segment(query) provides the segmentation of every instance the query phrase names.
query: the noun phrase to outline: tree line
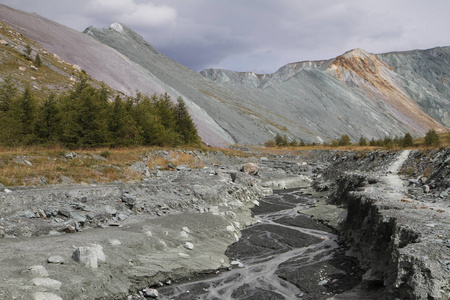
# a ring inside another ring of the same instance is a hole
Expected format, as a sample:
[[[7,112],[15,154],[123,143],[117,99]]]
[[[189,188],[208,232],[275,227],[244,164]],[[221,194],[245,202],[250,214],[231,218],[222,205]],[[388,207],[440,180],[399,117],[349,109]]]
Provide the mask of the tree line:
[[[379,139],[375,140],[374,138],[368,141],[365,137],[361,136],[358,142],[358,146],[369,146],[384,147],[390,149],[396,146],[405,148],[414,146],[414,140],[410,133],[407,133],[402,137],[395,136],[394,138],[387,136],[383,139]],[[286,135],[282,136],[278,133],[277,133],[274,139],[269,140],[265,144],[266,147],[288,147],[311,146],[316,146],[316,143],[308,144],[301,139],[299,143],[296,139],[289,141]],[[436,131],[432,129],[430,129],[425,136],[423,144],[426,146],[436,147],[440,145],[440,138]],[[331,147],[348,146],[352,145],[351,138],[347,135],[343,134],[339,139],[333,140],[329,143],[324,143],[321,145]],[[450,142],[450,133],[448,133],[448,139]]]
[[[134,97],[123,98],[117,96],[110,102],[111,94],[105,86],[97,88],[88,83],[86,79],[82,77],[72,90],[60,96],[53,94],[42,100],[37,100],[28,86],[20,93],[10,78],[5,78],[0,87],[0,145],[7,146],[30,145],[60,145],[71,148],[107,146],[111,147],[145,145],[171,146],[200,144],[201,140],[183,99],[180,96],[175,104],[168,94],[147,96],[139,93]]]

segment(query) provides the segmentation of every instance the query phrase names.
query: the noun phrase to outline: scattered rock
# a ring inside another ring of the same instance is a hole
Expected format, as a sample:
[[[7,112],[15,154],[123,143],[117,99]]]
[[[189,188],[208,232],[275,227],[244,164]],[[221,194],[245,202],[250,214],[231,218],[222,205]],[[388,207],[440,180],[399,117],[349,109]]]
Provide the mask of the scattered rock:
[[[188,242],[187,241],[184,245],[184,249],[185,248],[189,250],[193,250],[194,249],[194,245],[192,243]]]
[[[110,206],[105,206],[104,208],[106,213],[109,215],[114,216],[116,216],[117,212],[118,211]]]
[[[240,268],[244,268],[244,266],[240,261],[236,260],[232,261],[230,263],[231,266]]]
[[[108,245],[109,244],[113,246],[118,246],[122,244],[120,241],[121,240],[115,239],[111,239],[108,241]]]
[[[94,246],[89,246],[81,247],[77,248],[73,253],[72,258],[77,262],[89,268],[98,268],[98,263],[101,262],[106,262],[106,257],[104,253],[103,252],[103,247],[100,245],[92,245]]]
[[[38,209],[38,214],[41,219],[47,219],[47,215],[44,210],[40,209]]]
[[[48,263],[55,264],[64,264],[65,262],[64,258],[62,258],[62,257],[58,255],[53,255],[55,256],[50,256],[47,260]]]
[[[142,162],[135,162],[130,168],[132,171],[143,175],[145,177],[150,177],[151,175],[150,169],[149,168],[146,163]]]
[[[180,234],[180,238],[186,239],[184,238],[189,238],[189,236],[187,232],[183,231],[181,231]]]
[[[80,215],[81,214],[71,212],[70,214],[70,218],[74,220],[82,225],[84,225],[87,219],[86,216]]]
[[[72,213],[68,210],[64,209],[60,209],[58,212],[58,214],[59,214],[67,218],[69,218],[71,214]]]
[[[55,294],[46,292],[38,292],[33,295],[34,300],[63,300],[62,298]]]
[[[147,288],[143,290],[144,295],[145,297],[149,297],[153,299],[154,299],[158,298],[159,294],[157,290],[152,288]]]
[[[76,227],[69,224],[66,225],[58,230],[60,232],[71,233],[75,233],[76,231]]]
[[[126,204],[130,209],[134,209],[133,208],[136,202],[136,198],[128,193],[129,192],[124,191],[121,196],[120,198],[122,202]]]
[[[36,218],[36,214],[34,212],[30,211],[26,211],[19,214],[20,217],[24,217],[29,219],[34,218]]]
[[[127,219],[129,217],[127,215],[123,214],[118,214],[117,218],[119,221],[123,221]]]
[[[256,164],[252,163],[247,163],[242,167],[241,171],[247,174],[252,175],[257,175],[259,168]]]
[[[37,277],[48,277],[49,275],[47,271],[44,266],[40,265],[37,265],[30,267],[29,270],[32,276]]]
[[[66,153],[65,156],[66,159],[73,159],[77,157],[78,155],[74,152],[69,152],[71,153]]]
[[[33,278],[32,281],[33,285],[43,287],[54,290],[59,291],[61,286],[61,282],[53,279],[47,278]]]

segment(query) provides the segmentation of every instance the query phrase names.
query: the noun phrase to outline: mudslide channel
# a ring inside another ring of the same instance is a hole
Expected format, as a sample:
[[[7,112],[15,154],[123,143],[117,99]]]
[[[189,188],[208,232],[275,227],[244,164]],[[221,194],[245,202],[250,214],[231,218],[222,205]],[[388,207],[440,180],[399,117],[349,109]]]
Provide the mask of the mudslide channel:
[[[351,288],[358,284],[362,274],[353,258],[345,256],[337,241],[337,237],[330,228],[315,221],[300,212],[314,205],[315,199],[304,196],[300,190],[285,190],[277,192],[272,196],[262,199],[259,206],[253,209],[254,216],[261,221],[244,230],[239,241],[230,246],[226,253],[232,261],[233,269],[203,278],[189,281],[158,289],[160,295],[159,299],[279,299],[326,299]]]

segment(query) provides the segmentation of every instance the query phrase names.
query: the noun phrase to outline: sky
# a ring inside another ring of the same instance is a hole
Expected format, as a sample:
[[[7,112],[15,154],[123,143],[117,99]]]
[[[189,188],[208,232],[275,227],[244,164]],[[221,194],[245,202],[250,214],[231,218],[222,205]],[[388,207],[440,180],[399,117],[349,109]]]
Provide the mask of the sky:
[[[29,12],[33,12],[79,31],[83,30],[91,25],[101,28],[108,27],[111,23],[118,22],[129,27],[141,35],[160,52],[196,71],[208,68],[219,68],[237,71],[249,71],[257,73],[271,73],[288,63],[301,61],[331,59],[351,49],[360,48],[372,53],[432,48],[438,46],[450,46],[450,36],[448,32],[450,25],[450,1],[446,0],[246,0],[62,0],[0,0],[0,3]]]

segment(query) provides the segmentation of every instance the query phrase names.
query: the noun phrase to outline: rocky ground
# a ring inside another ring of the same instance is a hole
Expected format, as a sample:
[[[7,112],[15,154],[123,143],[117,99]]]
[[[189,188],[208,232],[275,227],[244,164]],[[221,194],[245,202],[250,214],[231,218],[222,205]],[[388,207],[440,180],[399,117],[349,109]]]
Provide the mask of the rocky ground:
[[[191,169],[185,166],[176,166],[170,171],[148,170],[143,166],[145,180],[132,184],[119,183],[107,184],[62,185],[39,188],[0,188],[0,258],[2,269],[0,273],[0,299],[136,299],[155,296],[153,288],[204,273],[219,272],[230,267],[230,260],[224,254],[228,247],[239,238],[241,229],[254,222],[250,210],[262,196],[271,194],[272,190],[311,185],[305,192],[321,199],[316,206],[300,213],[314,216],[322,222],[339,229],[352,254],[359,258],[361,265],[367,272],[363,282],[367,285],[373,284],[387,296],[415,299],[447,299],[448,293],[450,235],[448,183],[449,149],[430,152],[397,153],[384,151],[378,152],[304,151],[289,155],[271,155],[243,158],[231,157],[219,152],[190,153],[205,162],[203,169]],[[377,256],[370,252],[379,241],[385,241],[385,256]],[[367,286],[362,285],[339,299],[358,299],[358,289],[366,291]],[[375,229],[379,234],[366,235]],[[421,285],[422,289],[414,289],[413,285]],[[403,183],[410,185],[405,190]]]

